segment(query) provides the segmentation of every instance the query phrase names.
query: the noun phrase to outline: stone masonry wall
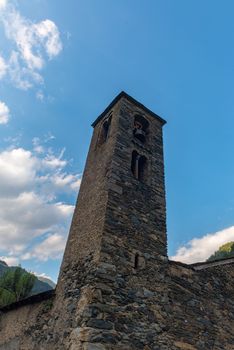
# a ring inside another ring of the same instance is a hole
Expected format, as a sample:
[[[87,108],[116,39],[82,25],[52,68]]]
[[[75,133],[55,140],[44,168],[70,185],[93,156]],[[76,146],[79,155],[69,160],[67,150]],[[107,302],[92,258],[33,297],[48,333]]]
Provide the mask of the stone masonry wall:
[[[57,289],[57,297],[55,303],[55,309],[61,313],[62,306],[62,316],[56,324],[57,330],[61,329],[63,324],[66,324],[69,329],[73,326],[71,319],[76,325],[82,324],[81,309],[85,309],[85,304],[95,299],[96,292],[93,286],[99,262],[102,236],[105,219],[108,196],[107,173],[111,163],[115,141],[115,130],[116,116],[119,110],[118,102],[112,109],[112,127],[108,136],[108,148],[105,144],[100,144],[100,140],[102,129],[102,124],[97,125],[94,130],[93,136],[91,142],[83,177],[75,210],[60,272]],[[104,119],[110,117],[108,112]],[[80,305],[79,311],[76,305]],[[64,329],[65,335],[68,330]],[[71,311],[73,314],[71,318]]]
[[[54,320],[51,316],[51,310],[53,306],[54,298],[53,296],[48,299],[27,304],[20,306],[15,305],[15,307],[0,313],[0,350],[16,350],[20,349],[24,350],[45,349],[50,349],[48,345],[53,338],[53,343],[58,340],[52,330]],[[40,344],[44,344],[43,348]]]
[[[120,288],[114,290],[105,283],[99,285],[100,294],[93,303],[85,301],[86,308],[82,308],[82,303],[79,304],[79,312],[88,318],[86,326],[78,327],[72,312],[73,326],[65,325],[56,332],[55,324],[62,314],[57,314],[54,305],[53,299],[22,306],[2,313],[0,317],[0,350],[51,350],[55,349],[120,350],[136,349],[151,350],[233,350],[234,338],[234,303],[233,299],[234,277],[233,263],[208,268],[198,271],[187,265],[168,261],[162,294],[161,286],[150,284],[146,276],[141,287],[132,277],[132,284],[128,283],[125,287],[126,292],[124,296]],[[113,283],[114,289],[119,282],[117,277]],[[65,329],[67,333],[66,337],[60,338]],[[93,317],[102,314],[105,318]],[[151,281],[154,276],[148,275]]]
[[[220,265],[213,267],[208,267],[204,270],[196,271],[191,267],[184,265],[170,262],[168,271],[169,275],[168,294],[169,299],[168,310],[168,324],[167,337],[173,340],[176,349],[201,350],[205,349],[224,350],[234,350],[234,299],[233,295],[234,287],[234,264],[230,263],[227,265]]]
[[[111,166],[107,175],[109,188],[105,222],[101,247],[100,266],[100,282],[110,289],[108,293],[102,293],[102,303],[108,312],[99,311],[97,316],[106,322],[110,330],[106,330],[105,337],[100,333],[99,337],[101,343],[111,341],[113,349],[122,340],[122,347],[126,349],[137,348],[141,343],[145,345],[157,337],[158,328],[162,325],[162,317],[157,318],[156,313],[161,307],[158,300],[167,300],[167,291],[164,284],[165,268],[167,263],[166,248],[166,222],[162,138],[162,123],[155,118],[146,113],[142,114],[150,122],[148,139],[145,145],[137,141],[133,136],[134,115],[144,112],[126,100],[122,100],[117,126],[118,131]],[[141,154],[146,156],[148,164],[148,178],[146,183],[141,182],[133,177],[131,170],[131,158],[133,149]],[[134,265],[136,254],[139,258],[139,266],[135,270]],[[152,299],[148,299],[149,295],[154,298],[158,308],[152,304]],[[97,321],[94,317],[93,324]]]

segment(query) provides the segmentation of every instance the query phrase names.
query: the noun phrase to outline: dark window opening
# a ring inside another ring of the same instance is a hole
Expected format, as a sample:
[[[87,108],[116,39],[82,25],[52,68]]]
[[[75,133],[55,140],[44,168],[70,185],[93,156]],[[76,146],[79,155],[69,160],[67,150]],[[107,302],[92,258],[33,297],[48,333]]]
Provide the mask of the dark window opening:
[[[138,168],[137,164],[139,155],[136,151],[133,151],[132,156],[131,169],[134,176],[134,177],[138,178]]]
[[[141,182],[142,181],[146,180],[146,157],[142,156],[140,156],[138,163],[138,178]]]
[[[141,141],[143,144],[146,140],[146,137],[148,132],[149,124],[149,123],[145,118],[140,115],[136,115],[134,121],[134,126],[133,133],[134,137]]]
[[[138,269],[139,265],[139,255],[140,254],[136,253],[134,261],[134,269]]]
[[[103,122],[101,129],[100,137],[99,138],[99,143],[97,144],[101,145],[106,142],[110,133],[110,129],[112,116],[111,116]]]
[[[132,156],[131,169],[133,174],[135,178],[139,180],[139,181],[146,182],[147,174],[146,175],[147,165],[147,160],[145,156],[143,156],[139,155],[137,151],[133,151]]]

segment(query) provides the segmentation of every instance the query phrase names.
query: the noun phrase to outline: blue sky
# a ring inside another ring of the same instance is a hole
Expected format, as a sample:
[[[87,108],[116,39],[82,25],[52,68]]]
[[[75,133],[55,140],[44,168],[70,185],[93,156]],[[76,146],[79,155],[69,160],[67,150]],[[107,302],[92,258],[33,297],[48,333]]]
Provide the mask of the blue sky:
[[[88,148],[92,131],[90,124],[122,89],[168,121],[164,133],[169,255],[186,262],[202,261],[222,243],[234,239],[234,188],[233,184],[234,162],[233,158],[234,142],[233,134],[234,124],[234,42],[233,1],[148,0],[143,2],[138,0],[71,0],[67,2],[51,0],[0,0],[0,216],[0,255],[10,263],[20,263],[28,269],[56,278]]]

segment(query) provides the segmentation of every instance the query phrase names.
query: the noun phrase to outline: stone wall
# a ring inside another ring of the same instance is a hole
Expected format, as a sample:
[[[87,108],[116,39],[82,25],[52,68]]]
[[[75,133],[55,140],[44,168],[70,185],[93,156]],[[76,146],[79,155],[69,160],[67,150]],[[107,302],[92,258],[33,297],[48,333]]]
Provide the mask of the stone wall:
[[[199,271],[195,271],[193,267],[188,266],[172,262],[169,265],[169,270],[170,282],[168,286],[169,307],[168,328],[167,335],[174,340],[174,344],[180,349],[184,349],[199,350],[206,349],[229,350],[234,349],[234,300],[233,296],[234,286],[234,265],[232,261],[226,261],[230,263],[225,265],[209,266]]]
[[[63,317],[54,306],[54,295],[47,299],[13,307],[1,313],[0,324],[0,350],[43,350],[52,349],[125,350],[168,350],[233,350],[234,338],[234,303],[233,299],[234,281],[234,275],[233,262],[197,271],[191,266],[170,261],[160,270],[152,265],[149,272],[143,268],[141,274],[141,285],[137,276],[129,277],[122,287],[121,284],[121,277],[117,275],[112,266],[104,263],[100,273],[110,277],[106,280],[103,275],[103,283],[98,282],[95,289],[83,291],[83,295],[76,304],[70,305],[70,323],[59,322]],[[79,317],[83,319],[83,325],[79,321]],[[112,275],[114,280],[109,283]],[[161,275],[162,283],[158,282]]]
[[[40,347],[40,344],[48,344],[54,336],[54,334],[48,330],[51,328],[54,321],[51,317],[51,311],[53,307],[54,297],[54,293],[41,293],[40,295],[34,296],[22,302],[19,302],[2,309],[0,319],[0,350],[16,350],[20,349],[24,350],[50,348],[48,347]]]

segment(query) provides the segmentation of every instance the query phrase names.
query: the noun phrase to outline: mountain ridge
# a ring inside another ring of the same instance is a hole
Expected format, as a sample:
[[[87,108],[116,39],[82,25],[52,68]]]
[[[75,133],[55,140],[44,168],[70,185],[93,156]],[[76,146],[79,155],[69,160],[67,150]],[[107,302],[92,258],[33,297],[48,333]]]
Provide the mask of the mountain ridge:
[[[29,296],[30,296],[44,292],[51,290],[53,290],[55,287],[55,283],[49,279],[45,277],[41,276],[37,276],[35,273],[36,278],[32,289]],[[0,260],[0,278],[9,270],[14,270],[19,266],[9,266],[5,261],[1,260]],[[22,270],[28,272],[24,268],[20,267]]]

